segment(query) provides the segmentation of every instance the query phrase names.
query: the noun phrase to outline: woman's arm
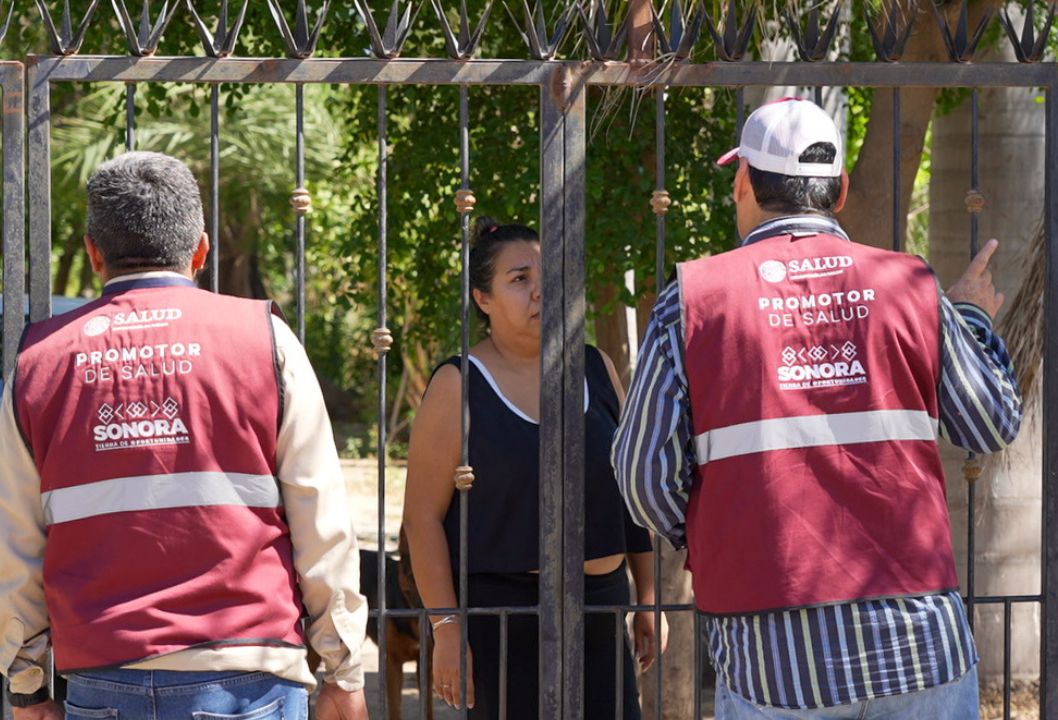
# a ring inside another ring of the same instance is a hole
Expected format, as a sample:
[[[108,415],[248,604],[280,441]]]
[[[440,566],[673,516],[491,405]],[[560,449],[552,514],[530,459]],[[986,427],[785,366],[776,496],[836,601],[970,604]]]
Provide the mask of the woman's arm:
[[[642,671],[646,671],[667,647],[668,626],[665,614],[660,612],[660,642],[658,638],[658,627],[656,623],[656,613],[651,611],[641,611],[634,614],[633,621],[634,647]],[[637,605],[653,605],[656,600],[656,588],[653,570],[653,552],[639,552],[626,555],[636,589]]]
[[[636,601],[638,605],[650,605],[655,603],[656,589],[653,567],[653,552],[629,552],[626,557],[636,589]],[[643,671],[650,667],[659,654],[656,636],[655,614],[651,612],[636,612],[633,621],[634,639],[637,658]],[[603,359],[619,401],[619,405],[622,411],[626,394],[611,358],[600,350]],[[667,645],[668,626],[666,616],[661,613],[661,631],[660,652],[664,652]]]
[[[600,349],[599,352],[603,360],[615,391],[617,395],[619,404],[619,410],[623,410],[624,403],[626,396],[625,390],[612,360],[605,352]]]
[[[452,581],[449,548],[443,525],[443,521],[454,496],[454,474],[460,459],[460,377],[458,369],[450,364],[439,369],[430,383],[411,429],[403,514],[403,526],[407,535],[415,580],[426,607],[455,607],[458,603]]]
[[[450,364],[440,368],[432,379],[415,419],[410,438],[403,518],[403,524],[408,540],[414,577],[425,608],[454,608],[458,603],[453,583],[448,541],[442,523],[454,496],[454,473],[460,461],[461,440],[460,421],[461,397],[461,377],[458,369]],[[436,692],[449,704],[458,707],[460,703],[459,659],[461,630],[459,621],[451,622],[444,613],[430,616],[433,623],[440,623],[433,632],[435,640],[433,673]],[[472,664],[468,648],[467,705],[473,707]]]

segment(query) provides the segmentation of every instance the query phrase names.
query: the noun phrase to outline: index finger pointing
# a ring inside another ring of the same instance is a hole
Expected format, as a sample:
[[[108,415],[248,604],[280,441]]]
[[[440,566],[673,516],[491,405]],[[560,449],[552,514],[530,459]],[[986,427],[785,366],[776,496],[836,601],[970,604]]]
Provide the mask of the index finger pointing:
[[[997,249],[999,244],[998,240],[994,238],[989,240],[973,259],[968,267],[967,274],[978,276],[982,275],[987,269],[990,261]]]

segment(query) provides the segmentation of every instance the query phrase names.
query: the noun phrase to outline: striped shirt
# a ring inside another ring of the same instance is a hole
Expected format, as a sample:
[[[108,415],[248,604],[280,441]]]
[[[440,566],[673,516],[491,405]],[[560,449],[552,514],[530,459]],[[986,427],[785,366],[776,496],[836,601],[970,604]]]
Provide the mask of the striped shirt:
[[[958,593],[918,598],[870,601],[749,616],[707,619],[713,664],[728,686],[754,702],[782,707],[812,708],[846,703],[931,687],[957,679],[976,663],[977,655]],[[681,547],[686,546],[685,517],[696,464],[680,319],[679,288],[675,281],[662,293],[653,309],[613,448],[612,459],[618,483],[633,518]],[[993,331],[990,317],[975,305],[951,302],[940,292],[943,344],[941,381],[939,386],[940,434],[955,445],[976,452],[995,452],[1016,437],[1021,419],[1021,397],[1005,345]],[[744,245],[797,227],[847,237],[835,221],[816,216],[770,220],[746,236]]]

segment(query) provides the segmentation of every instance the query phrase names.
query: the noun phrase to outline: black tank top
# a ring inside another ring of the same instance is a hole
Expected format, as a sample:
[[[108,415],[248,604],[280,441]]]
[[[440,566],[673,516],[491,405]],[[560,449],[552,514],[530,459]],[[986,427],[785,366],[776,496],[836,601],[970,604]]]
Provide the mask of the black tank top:
[[[539,570],[539,426],[505,398],[483,364],[471,355],[469,379],[469,458],[476,480],[468,494],[468,573],[515,573]],[[585,415],[585,560],[630,552],[643,552],[651,550],[649,533],[633,523],[620,496],[610,462],[610,451],[619,418],[619,402],[600,352],[594,347],[586,346],[585,371],[587,409]],[[444,520],[454,575],[458,574],[460,492],[456,492]],[[460,357],[453,357],[444,362],[459,367]]]

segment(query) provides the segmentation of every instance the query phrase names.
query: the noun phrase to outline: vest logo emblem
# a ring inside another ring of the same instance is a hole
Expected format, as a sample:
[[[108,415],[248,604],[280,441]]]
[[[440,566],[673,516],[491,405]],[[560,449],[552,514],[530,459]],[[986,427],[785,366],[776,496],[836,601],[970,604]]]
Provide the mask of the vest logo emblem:
[[[784,347],[780,354],[781,365],[776,369],[780,390],[799,390],[826,387],[863,384],[868,382],[867,373],[861,361],[857,359],[859,353],[856,344],[851,341],[847,341],[842,344],[827,344]]]
[[[799,280],[839,275],[854,264],[851,256],[828,256],[820,257],[795,259],[789,260],[785,264],[777,260],[765,260],[759,267],[759,273],[764,280],[773,283],[781,282],[786,279]]]
[[[785,265],[777,260],[766,260],[759,267],[759,274],[766,282],[777,283],[782,281],[786,278],[787,272]]]
[[[111,321],[109,317],[105,315],[97,315],[86,321],[83,326],[83,334],[90,337],[99,336],[108,330],[111,325]]]
[[[97,451],[153,446],[186,444],[190,442],[190,433],[184,421],[179,417],[180,409],[179,403],[171,396],[159,403],[153,400],[114,404],[104,403],[96,413],[100,423],[92,428]]]

